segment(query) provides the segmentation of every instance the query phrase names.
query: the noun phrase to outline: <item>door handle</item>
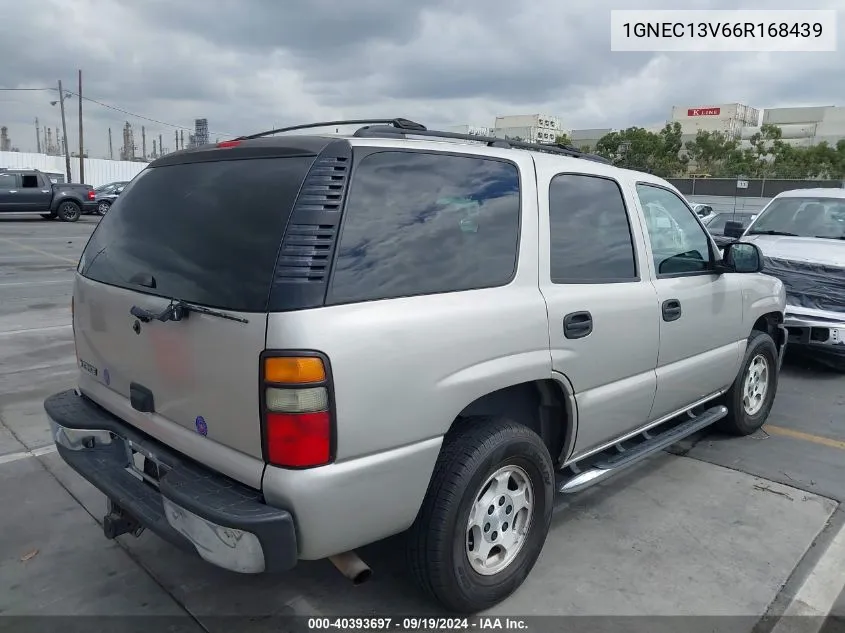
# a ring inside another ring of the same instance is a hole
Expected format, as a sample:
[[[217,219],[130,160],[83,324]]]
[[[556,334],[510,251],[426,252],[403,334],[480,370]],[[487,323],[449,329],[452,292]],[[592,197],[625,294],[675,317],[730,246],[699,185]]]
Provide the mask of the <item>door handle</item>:
[[[579,339],[587,336],[593,331],[593,321],[590,313],[586,311],[581,311],[568,314],[564,317],[563,322],[564,336],[569,339]]]
[[[662,314],[663,320],[668,322],[677,320],[682,316],[682,309],[680,301],[676,299],[670,299],[662,302]]]

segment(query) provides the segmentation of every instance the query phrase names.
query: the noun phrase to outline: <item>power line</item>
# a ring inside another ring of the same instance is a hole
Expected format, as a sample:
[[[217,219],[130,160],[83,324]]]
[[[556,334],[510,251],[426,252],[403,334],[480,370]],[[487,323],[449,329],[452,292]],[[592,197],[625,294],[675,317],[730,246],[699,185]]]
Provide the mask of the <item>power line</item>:
[[[108,109],[119,112],[125,115],[135,118],[140,119],[175,129],[193,131],[193,128],[166,122],[148,117],[114,106],[86,96],[82,96],[83,100],[91,102]],[[0,91],[48,91],[57,92],[59,89],[52,87],[45,87],[43,88],[0,88]],[[232,136],[236,135],[217,131],[209,131],[209,135]],[[80,97],[80,94],[68,89],[64,89],[63,92],[69,95]]]

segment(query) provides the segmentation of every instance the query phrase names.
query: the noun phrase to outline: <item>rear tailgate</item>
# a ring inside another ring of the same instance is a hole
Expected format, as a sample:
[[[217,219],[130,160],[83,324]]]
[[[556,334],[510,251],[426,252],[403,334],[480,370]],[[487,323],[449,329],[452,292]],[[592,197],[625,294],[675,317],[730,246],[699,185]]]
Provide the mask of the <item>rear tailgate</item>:
[[[81,258],[75,287],[74,330],[80,369],[80,390],[116,415],[166,441],[199,433],[218,445],[218,449],[198,437],[194,449],[182,451],[208,463],[207,450],[220,456],[219,445],[261,460],[262,448],[259,402],[259,356],[265,345],[267,303],[281,240],[301,183],[314,159],[310,156],[241,159],[223,150],[210,150],[226,160],[212,159],[149,167],[129,184],[95,231]],[[212,310],[216,315],[190,311],[180,320],[147,320],[137,315],[162,313],[174,299]]]

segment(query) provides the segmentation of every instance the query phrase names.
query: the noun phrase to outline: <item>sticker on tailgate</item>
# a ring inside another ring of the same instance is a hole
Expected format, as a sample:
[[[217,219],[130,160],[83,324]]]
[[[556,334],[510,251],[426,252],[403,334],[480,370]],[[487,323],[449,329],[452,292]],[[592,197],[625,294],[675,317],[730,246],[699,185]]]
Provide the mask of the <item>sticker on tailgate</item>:
[[[80,365],[82,369],[94,376],[98,376],[98,368],[84,360],[80,359]]]

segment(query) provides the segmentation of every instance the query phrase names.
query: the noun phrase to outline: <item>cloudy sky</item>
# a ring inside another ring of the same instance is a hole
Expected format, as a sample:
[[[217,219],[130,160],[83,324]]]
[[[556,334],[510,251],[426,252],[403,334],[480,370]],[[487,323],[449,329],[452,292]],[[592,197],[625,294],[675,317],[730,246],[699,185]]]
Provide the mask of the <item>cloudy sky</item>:
[[[108,153],[108,127],[112,128],[116,155],[125,121],[132,122],[140,150],[140,125],[146,126],[148,152],[153,138],[163,135],[166,148],[173,148],[173,126],[191,128],[196,117],[207,117],[212,139],[306,121],[351,117],[405,116],[432,126],[458,124],[491,125],[495,115],[542,113],[560,116],[570,128],[646,126],[666,120],[673,105],[704,105],[738,102],[760,108],[797,105],[845,105],[845,52],[766,54],[686,53],[663,54],[610,52],[610,9],[668,8],[666,1],[546,0],[116,0],[50,0],[18,2],[6,0],[0,20],[0,88],[53,87],[58,79],[75,92],[77,69],[82,69],[84,96],[159,122],[148,121],[84,101],[85,146],[93,157]],[[0,125],[7,125],[13,144],[23,151],[35,151],[35,117],[52,128],[60,127],[59,107],[49,105],[56,93],[33,91],[0,91]],[[794,1],[745,0],[742,9],[796,9]],[[66,104],[70,145],[78,147],[76,97]],[[731,8],[727,0],[684,0],[685,8]],[[814,0],[812,8],[841,8],[845,17],[845,0]]]

